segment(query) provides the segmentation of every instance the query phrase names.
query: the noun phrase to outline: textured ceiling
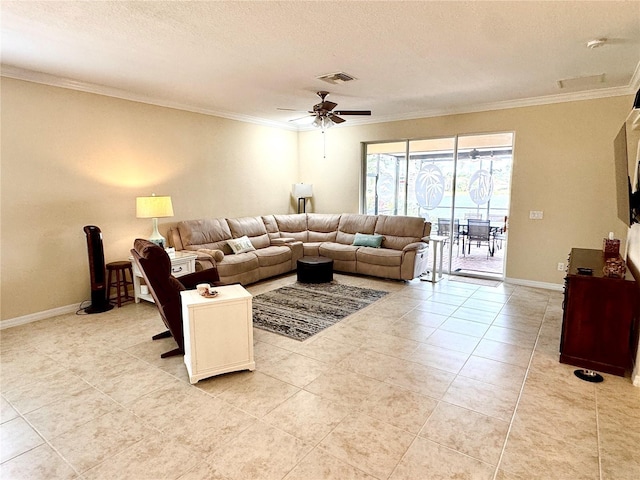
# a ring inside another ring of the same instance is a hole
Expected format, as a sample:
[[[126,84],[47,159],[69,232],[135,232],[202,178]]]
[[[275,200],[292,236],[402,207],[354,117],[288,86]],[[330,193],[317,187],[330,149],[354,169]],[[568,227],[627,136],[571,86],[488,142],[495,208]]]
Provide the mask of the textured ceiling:
[[[287,125],[317,103],[316,90],[330,90],[329,100],[339,103],[338,109],[372,109],[372,117],[349,117],[345,125],[568,100],[635,93],[640,85],[640,1],[485,2],[295,1],[114,2],[82,1],[1,1],[1,42],[2,75],[234,118]],[[342,71],[358,78],[354,82],[332,86],[315,78],[320,75]],[[605,82],[559,88],[556,81],[603,74]],[[588,50],[586,42],[595,38],[608,38],[606,45]],[[280,108],[300,109],[302,113],[276,110]]]

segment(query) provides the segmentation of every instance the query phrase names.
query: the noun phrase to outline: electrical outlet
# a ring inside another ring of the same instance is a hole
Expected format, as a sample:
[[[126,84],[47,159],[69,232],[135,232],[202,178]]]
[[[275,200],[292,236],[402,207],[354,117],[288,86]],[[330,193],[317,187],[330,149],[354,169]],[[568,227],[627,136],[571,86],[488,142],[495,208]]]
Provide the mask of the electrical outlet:
[[[560,261],[557,265],[557,270],[560,271],[564,271],[565,267],[565,264],[561,262]]]
[[[543,219],[543,211],[530,211],[529,217],[530,219],[539,220]]]

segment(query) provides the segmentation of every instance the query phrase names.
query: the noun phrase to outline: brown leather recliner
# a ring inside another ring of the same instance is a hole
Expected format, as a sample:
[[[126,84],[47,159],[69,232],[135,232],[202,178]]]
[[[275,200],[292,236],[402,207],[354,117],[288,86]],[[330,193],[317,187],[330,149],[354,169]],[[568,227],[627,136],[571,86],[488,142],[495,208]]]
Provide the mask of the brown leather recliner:
[[[194,289],[198,283],[207,283],[214,285],[221,285],[216,267],[181,276],[179,280],[171,274],[171,260],[163,248],[147,240],[141,239],[136,239],[131,253],[141,273],[158,308],[160,315],[168,330],[152,337],[154,340],[173,336],[179,348],[161,354],[162,358],[184,354],[184,344],[181,297],[180,291]]]

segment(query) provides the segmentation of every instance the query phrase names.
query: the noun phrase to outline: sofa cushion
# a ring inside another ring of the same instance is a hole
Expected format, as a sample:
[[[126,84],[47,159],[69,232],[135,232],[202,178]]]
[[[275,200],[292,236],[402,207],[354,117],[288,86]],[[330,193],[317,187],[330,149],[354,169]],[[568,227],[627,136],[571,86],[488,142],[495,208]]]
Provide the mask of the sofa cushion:
[[[322,242],[305,242],[303,245],[303,256],[320,256],[319,248],[322,244]]]
[[[381,235],[372,235],[368,234],[356,233],[354,240],[352,244],[355,246],[362,246],[378,248],[381,246],[384,237]]]
[[[249,252],[233,255],[226,255],[222,261],[216,265],[220,276],[221,277],[231,277],[259,268],[259,263],[255,252]]]
[[[277,223],[275,219],[274,215],[266,215],[261,217],[265,226],[267,232],[271,240],[275,238],[279,238],[280,234]]]
[[[397,250],[401,250],[409,244],[422,241],[423,237],[429,235],[430,231],[430,224],[420,217],[402,216],[393,216],[379,215],[375,227],[375,233],[385,236],[381,247]]]
[[[228,224],[233,238],[239,238],[246,235],[256,249],[264,248],[270,246],[270,239],[262,217],[244,217],[227,219]]]
[[[246,235],[236,239],[231,239],[227,240],[227,242],[234,254],[244,253],[256,250],[247,236]]]
[[[373,234],[378,216],[359,214],[341,214],[336,240],[338,243],[351,245],[355,238],[355,233]]]
[[[356,261],[356,252],[360,247],[329,242],[325,242],[320,245],[319,250],[320,255],[339,261]]]
[[[258,259],[259,265],[261,267],[266,267],[281,264],[287,262],[291,262],[292,254],[290,248],[285,246],[271,246],[266,248],[262,248],[254,252]]]
[[[401,251],[388,249],[367,247],[360,247],[356,253],[356,259],[358,262],[362,262],[374,265],[385,266],[399,266],[402,262],[403,252]]]
[[[274,215],[276,224],[281,236],[293,238],[298,241],[306,242],[308,240],[307,223],[307,214],[291,214],[289,215]]]
[[[341,215],[337,214],[317,214],[312,213],[307,214],[308,242],[335,242],[336,240],[337,230]]]
[[[232,235],[226,219],[222,218],[182,221],[177,224],[177,228],[183,243],[184,248],[188,250],[196,250],[199,248],[218,249],[223,250],[225,254],[230,254],[231,250],[227,245],[226,240],[231,239]]]

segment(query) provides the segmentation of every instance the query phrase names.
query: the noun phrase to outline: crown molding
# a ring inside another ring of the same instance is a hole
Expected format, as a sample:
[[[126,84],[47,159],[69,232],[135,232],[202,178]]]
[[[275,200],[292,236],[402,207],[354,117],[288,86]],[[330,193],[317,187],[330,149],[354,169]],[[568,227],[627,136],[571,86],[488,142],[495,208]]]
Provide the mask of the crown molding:
[[[282,122],[229,112],[216,110],[170,101],[106,86],[89,83],[7,65],[1,65],[0,76],[74,90],[180,110],[265,126],[295,131],[311,131],[317,128],[310,125],[293,125],[288,122]],[[581,92],[567,93],[473,105],[456,108],[418,111],[397,115],[380,116],[364,119],[350,119],[349,125],[337,125],[331,128],[347,128],[362,125],[375,124],[471,113],[527,107],[629,95],[635,95],[640,86],[640,61],[627,86],[621,87],[602,88]]]
[[[628,86],[626,87],[619,87],[605,88],[583,92],[551,95],[540,97],[536,97],[475,105],[466,107],[446,109],[436,109],[429,111],[421,111],[398,115],[388,116],[384,118],[378,117],[375,123],[420,119],[440,116],[464,114],[536,106],[612,97],[628,95],[633,95],[638,91]]]
[[[1,65],[0,76],[52,86],[112,97],[120,99],[191,112],[270,127],[276,127],[294,131],[298,129],[285,122],[280,122],[229,112],[214,110],[188,104],[170,101],[106,86],[80,81],[39,72],[6,65]]]

